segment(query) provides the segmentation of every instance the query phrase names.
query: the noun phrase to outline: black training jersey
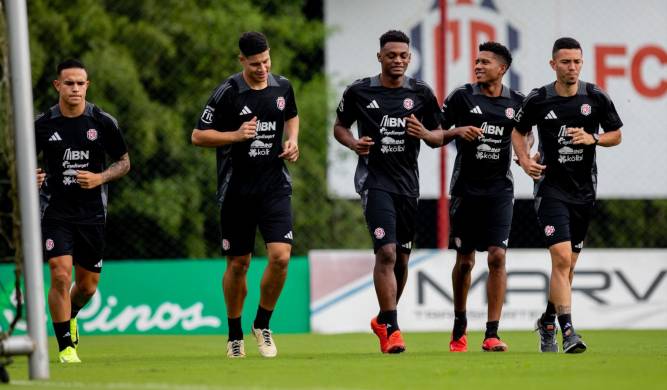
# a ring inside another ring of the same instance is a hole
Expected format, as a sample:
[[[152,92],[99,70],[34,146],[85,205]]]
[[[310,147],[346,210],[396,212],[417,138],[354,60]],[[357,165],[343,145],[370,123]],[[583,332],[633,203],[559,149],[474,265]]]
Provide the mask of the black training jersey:
[[[223,132],[236,131],[242,123],[257,118],[257,135],[252,139],[219,147],[216,149],[218,180],[218,200],[222,202],[227,192],[238,194],[259,194],[269,192],[279,194],[291,194],[291,179],[283,160],[277,156],[282,153],[282,140],[285,121],[297,116],[297,108],[292,87],[288,79],[280,76],[269,74],[267,87],[261,90],[252,90],[245,81],[241,73],[237,73],[228,78],[217,88],[209,99],[195,128],[203,130],[212,129]]]
[[[400,88],[388,88],[381,85],[379,75],[358,80],[349,86],[344,93],[337,110],[338,119],[342,125],[348,128],[356,121],[359,137],[368,136],[375,141],[368,156],[360,156],[355,175],[355,188],[358,193],[371,188],[412,197],[419,197],[418,164],[418,157],[420,146],[420,139],[408,136],[406,132],[407,125],[406,118],[413,114],[429,130],[438,128],[441,117],[441,109],[432,91],[424,82],[407,77]]]
[[[521,109],[515,117],[516,129],[524,134],[530,131],[533,125],[537,125],[539,137],[539,150],[542,157],[541,163],[546,165],[544,176],[535,183],[535,196],[551,197],[573,203],[586,203],[595,200],[597,177],[597,170],[595,160],[596,145],[574,145],[570,136],[567,135],[567,127],[583,127],[587,133],[597,133],[600,127],[606,132],[620,129],[623,125],[609,96],[592,83],[579,81],[578,91],[576,95],[569,97],[559,96],[556,92],[554,83],[535,89],[527,96]]]
[[[77,117],[64,117],[57,104],[39,115],[35,121],[36,147],[38,153],[43,152],[44,169],[47,175],[40,191],[40,200],[43,219],[53,219],[82,224],[104,224],[106,219],[107,199],[107,184],[91,189],[81,189],[76,178],[78,169],[100,174],[105,168],[107,154],[115,161],[127,153],[127,147],[116,119],[91,103],[86,103],[84,113]]]
[[[511,145],[511,133],[514,126],[514,115],[521,107],[524,96],[504,85],[500,96],[492,97],[484,95],[478,84],[466,84],[450,93],[443,106],[443,130],[452,127],[473,126],[483,129],[485,135],[474,141],[467,141],[456,137],[457,154],[451,179],[450,192],[452,196],[463,196],[467,195],[484,196],[513,194],[513,177],[510,169],[512,152]]]

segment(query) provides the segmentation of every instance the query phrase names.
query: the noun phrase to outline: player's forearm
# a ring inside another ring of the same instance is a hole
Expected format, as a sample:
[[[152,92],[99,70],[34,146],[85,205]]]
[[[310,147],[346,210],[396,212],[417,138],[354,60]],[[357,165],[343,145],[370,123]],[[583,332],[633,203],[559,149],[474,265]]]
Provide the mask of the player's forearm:
[[[350,149],[354,149],[354,147],[356,140],[349,129],[341,125],[337,124],[334,127],[334,136],[339,143],[346,147]]]
[[[515,153],[520,163],[524,160],[529,159],[528,134],[522,134],[514,128],[511,135],[512,145]]]
[[[296,116],[285,122],[285,135],[286,141],[290,141],[298,145],[299,123],[299,118],[300,117]]]
[[[236,132],[221,132],[216,130],[210,129],[202,130],[198,129],[194,129],[191,136],[191,141],[193,145],[203,147],[218,147],[237,142]]]
[[[430,131],[428,135],[424,140],[426,144],[433,148],[435,148],[439,147],[443,145],[443,139],[445,131],[439,128],[434,130]]]
[[[104,171],[100,174],[102,177],[102,182],[105,183],[118,179],[126,175],[129,171],[131,166],[129,156],[126,152],[118,161],[116,161],[113,163]]]
[[[457,129],[459,128],[453,128],[455,129],[451,129],[443,130],[442,139],[442,145],[446,145],[456,138],[458,136],[458,132]]]
[[[618,145],[621,143],[622,137],[621,131],[620,129],[606,132],[600,135],[598,145],[604,147],[610,147]]]

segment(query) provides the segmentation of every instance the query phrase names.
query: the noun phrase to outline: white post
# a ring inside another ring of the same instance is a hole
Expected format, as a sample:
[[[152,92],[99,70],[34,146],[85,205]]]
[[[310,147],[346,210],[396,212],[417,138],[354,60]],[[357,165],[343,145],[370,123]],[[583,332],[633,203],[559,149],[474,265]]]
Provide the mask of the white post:
[[[24,262],[28,334],[34,344],[34,349],[29,358],[29,379],[49,379],[49,372],[43,276],[43,263],[38,194],[36,180],[36,156],[30,58],[26,0],[11,0],[6,2],[9,45],[10,74],[15,132],[18,184],[18,192],[20,201],[21,231]]]

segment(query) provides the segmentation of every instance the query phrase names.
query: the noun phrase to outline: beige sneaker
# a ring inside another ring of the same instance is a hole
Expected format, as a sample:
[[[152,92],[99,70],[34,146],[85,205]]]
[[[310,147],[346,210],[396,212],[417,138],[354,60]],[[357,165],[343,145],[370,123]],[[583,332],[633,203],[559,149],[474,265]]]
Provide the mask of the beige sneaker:
[[[244,340],[235,340],[231,341],[228,341],[227,346],[227,357],[232,358],[245,358],[246,354],[245,353],[244,344]]]
[[[272,337],[272,333],[270,329],[258,329],[252,328],[252,332],[255,337],[256,338],[259,350],[261,356],[269,358],[275,357],[277,354],[277,350],[274,342]]]

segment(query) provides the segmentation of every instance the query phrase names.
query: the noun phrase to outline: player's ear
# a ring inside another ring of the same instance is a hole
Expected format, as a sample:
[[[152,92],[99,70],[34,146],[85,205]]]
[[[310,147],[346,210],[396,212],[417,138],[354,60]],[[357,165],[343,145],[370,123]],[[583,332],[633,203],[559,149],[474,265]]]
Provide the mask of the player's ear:
[[[555,59],[551,59],[549,62],[549,63],[551,67],[555,72],[556,69],[556,63]]]
[[[377,53],[376,54],[378,62],[381,62],[381,53],[379,52]]]
[[[54,79],[56,80],[53,80],[52,84],[55,89],[59,92],[60,85],[60,81],[58,79]]]

